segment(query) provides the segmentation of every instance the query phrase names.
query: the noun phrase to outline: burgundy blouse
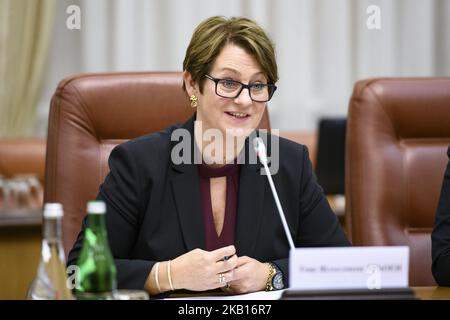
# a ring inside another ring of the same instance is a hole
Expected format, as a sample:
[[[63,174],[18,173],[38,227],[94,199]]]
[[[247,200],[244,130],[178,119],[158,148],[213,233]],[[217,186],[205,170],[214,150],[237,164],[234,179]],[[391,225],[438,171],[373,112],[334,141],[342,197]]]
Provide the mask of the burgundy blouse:
[[[240,166],[237,164],[228,164],[222,167],[217,168],[213,168],[204,164],[199,164],[200,188],[202,199],[203,216],[205,240],[205,248],[208,252],[225,246],[232,245],[235,243],[235,231],[238,196],[239,180]],[[215,227],[212,209],[210,185],[210,178],[221,177],[226,176],[226,201],[223,228],[220,235],[217,234]]]

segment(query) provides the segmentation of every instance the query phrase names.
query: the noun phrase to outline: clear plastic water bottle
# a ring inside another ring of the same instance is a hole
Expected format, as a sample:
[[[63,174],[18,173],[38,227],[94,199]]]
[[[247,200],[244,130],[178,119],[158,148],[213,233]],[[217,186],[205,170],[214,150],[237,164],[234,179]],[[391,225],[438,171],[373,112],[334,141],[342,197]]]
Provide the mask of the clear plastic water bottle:
[[[61,238],[61,222],[63,215],[63,208],[61,203],[48,203],[44,205],[43,222],[43,236],[41,253],[41,257],[36,277],[31,284],[27,294],[27,299],[38,300],[72,300],[73,296],[69,288],[65,266],[65,256]]]

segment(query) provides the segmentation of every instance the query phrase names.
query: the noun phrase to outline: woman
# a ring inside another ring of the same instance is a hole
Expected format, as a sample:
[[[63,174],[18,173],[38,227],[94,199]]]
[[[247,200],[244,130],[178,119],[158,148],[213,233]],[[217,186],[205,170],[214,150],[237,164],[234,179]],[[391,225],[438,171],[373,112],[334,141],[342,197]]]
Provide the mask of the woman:
[[[445,173],[439,202],[436,214],[435,222],[431,237],[432,239],[432,272],[437,283],[441,286],[450,286],[450,162],[449,160]],[[447,151],[447,154],[450,160],[450,146]]]
[[[273,44],[261,27],[250,19],[213,17],[202,22],[195,30],[187,50],[183,65],[184,88],[196,113],[186,124],[173,126],[161,132],[148,135],[117,146],[110,155],[110,172],[99,190],[98,199],[105,201],[108,209],[107,224],[110,243],[117,267],[119,288],[143,288],[153,295],[180,289],[201,291],[221,288],[231,294],[284,288],[287,284],[289,246],[266,177],[260,173],[261,164],[250,160],[256,158],[249,136],[254,133],[275,90],[278,77]],[[281,138],[278,142],[278,169],[273,178],[296,246],[341,246],[349,243],[313,174],[306,147]],[[75,264],[82,244],[82,231],[69,255],[69,264]],[[188,132],[188,147],[181,152],[175,139]],[[201,161],[194,161],[199,153]]]

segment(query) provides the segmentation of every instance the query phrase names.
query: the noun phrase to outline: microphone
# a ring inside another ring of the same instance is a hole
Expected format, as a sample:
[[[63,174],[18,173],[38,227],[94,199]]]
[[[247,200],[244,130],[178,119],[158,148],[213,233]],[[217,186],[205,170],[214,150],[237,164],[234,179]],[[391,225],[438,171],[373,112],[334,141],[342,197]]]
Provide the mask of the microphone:
[[[287,223],[284,212],[281,206],[277,192],[274,185],[270,171],[267,164],[268,163],[267,158],[266,148],[263,141],[260,137],[256,137],[253,141],[254,149],[257,155],[264,167],[268,181],[272,191],[273,196],[275,200],[279,215],[281,219],[283,225],[284,231],[288,240],[289,244],[291,250],[295,250],[295,246],[290,232]]]

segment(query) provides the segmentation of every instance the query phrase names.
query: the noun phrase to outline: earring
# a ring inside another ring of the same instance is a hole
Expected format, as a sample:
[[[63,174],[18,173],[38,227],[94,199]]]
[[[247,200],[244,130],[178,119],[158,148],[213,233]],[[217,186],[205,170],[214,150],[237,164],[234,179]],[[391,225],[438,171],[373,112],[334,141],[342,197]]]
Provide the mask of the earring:
[[[190,97],[191,105],[192,108],[196,108],[198,104],[198,100],[196,96],[195,95],[191,95]]]

